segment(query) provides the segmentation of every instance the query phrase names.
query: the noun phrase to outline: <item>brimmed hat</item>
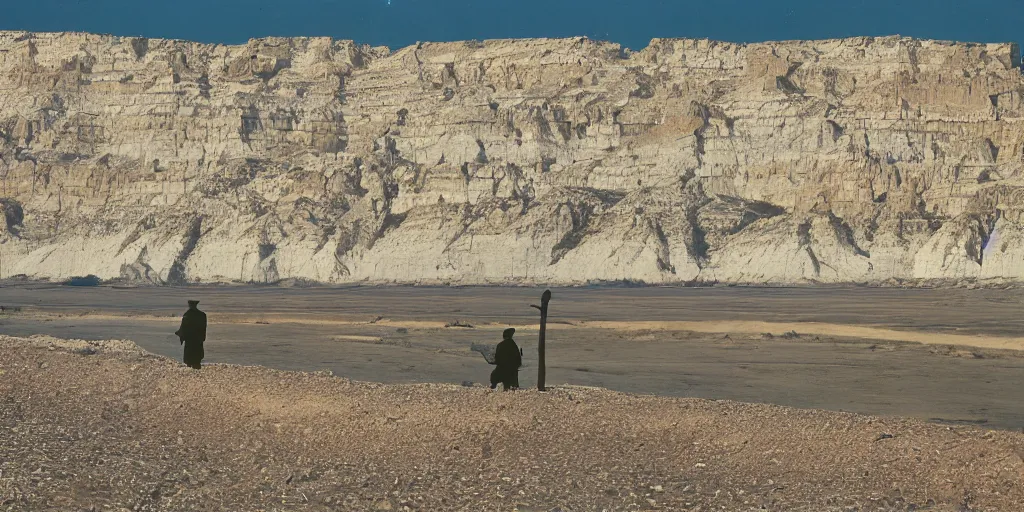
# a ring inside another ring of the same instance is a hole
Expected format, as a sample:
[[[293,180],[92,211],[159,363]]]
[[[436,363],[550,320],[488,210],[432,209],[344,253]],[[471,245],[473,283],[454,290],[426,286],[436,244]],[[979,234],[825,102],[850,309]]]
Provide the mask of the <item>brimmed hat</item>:
[[[188,300],[188,304],[191,306],[195,306],[195,305],[199,304],[200,301],[198,300]]]
[[[513,328],[509,328],[503,331],[503,338],[507,338],[505,339],[511,338],[514,334],[515,333],[515,329]]]

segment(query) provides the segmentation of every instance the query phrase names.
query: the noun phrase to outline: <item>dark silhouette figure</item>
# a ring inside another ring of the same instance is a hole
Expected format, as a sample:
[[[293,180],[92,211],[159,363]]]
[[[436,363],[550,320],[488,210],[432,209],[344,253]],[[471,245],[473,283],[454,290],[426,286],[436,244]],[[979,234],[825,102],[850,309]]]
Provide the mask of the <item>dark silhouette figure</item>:
[[[513,339],[515,328],[508,328],[503,333],[503,340],[497,345],[494,357],[494,363],[496,367],[492,372],[490,377],[491,385],[491,389],[496,389],[498,382],[503,383],[503,390],[516,389],[519,387],[518,376],[518,371],[522,364],[522,353]]]
[[[200,369],[204,353],[203,344],[206,339],[207,318],[205,313],[197,308],[199,301],[189,300],[189,308],[183,316],[180,328],[175,333],[179,338],[180,343],[184,345],[183,362],[188,366],[195,369]]]

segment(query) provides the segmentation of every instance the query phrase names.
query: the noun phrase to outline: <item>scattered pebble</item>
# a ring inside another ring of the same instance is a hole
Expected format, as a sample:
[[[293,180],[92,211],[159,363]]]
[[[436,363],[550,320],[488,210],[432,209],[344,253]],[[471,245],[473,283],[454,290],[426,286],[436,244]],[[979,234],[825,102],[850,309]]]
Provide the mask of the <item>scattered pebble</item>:
[[[1017,454],[1024,434],[886,418],[884,423],[909,449],[892,449],[871,444],[895,435],[879,431],[880,420],[866,416],[723,401],[628,395],[595,388],[556,386],[544,394],[533,390],[486,394],[472,387],[443,384],[386,385],[255,367],[212,365],[199,372],[181,370],[180,363],[156,356],[143,358],[131,342],[89,342],[36,338],[0,340],[0,510],[227,510],[532,510],[754,510],[763,505],[773,510],[863,509],[869,496],[891,499],[893,489],[901,489],[900,502],[957,509],[969,488],[971,510],[1016,510],[1024,498],[1019,479],[1024,463]],[[39,368],[60,377],[59,384],[40,378]],[[86,361],[77,355],[87,348],[94,357]]]

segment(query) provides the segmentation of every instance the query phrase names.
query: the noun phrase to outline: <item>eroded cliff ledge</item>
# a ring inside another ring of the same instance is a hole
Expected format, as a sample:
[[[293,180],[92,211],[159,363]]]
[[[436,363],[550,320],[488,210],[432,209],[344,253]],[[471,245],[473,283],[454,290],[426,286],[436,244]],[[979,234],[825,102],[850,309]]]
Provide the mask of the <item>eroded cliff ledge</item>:
[[[592,281],[784,283],[949,279],[1024,279],[1024,82],[1017,45],[948,43],[892,37],[742,45],[701,40],[656,40],[639,53],[587,39],[425,43],[393,52],[330,39],[261,39],[239,47],[95,35],[0,32],[0,278],[19,274],[54,279],[86,274],[162,283],[307,279],[323,282],[580,283]]]

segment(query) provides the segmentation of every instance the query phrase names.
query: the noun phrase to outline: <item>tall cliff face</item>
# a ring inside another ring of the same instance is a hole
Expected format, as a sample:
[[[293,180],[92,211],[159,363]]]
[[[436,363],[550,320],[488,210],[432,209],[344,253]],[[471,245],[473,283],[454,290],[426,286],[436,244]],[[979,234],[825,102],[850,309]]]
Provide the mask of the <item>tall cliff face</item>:
[[[743,45],[696,40],[656,40],[640,53],[585,39],[426,43],[392,52],[329,39],[263,39],[238,47],[93,35],[0,33],[0,278],[20,274],[46,279],[88,274],[161,283],[228,281],[270,282],[293,277],[325,282],[581,283],[591,281],[788,283],[803,282],[881,282],[890,279],[1024,279],[1024,88],[1017,45],[977,45],[894,38],[873,38]]]

